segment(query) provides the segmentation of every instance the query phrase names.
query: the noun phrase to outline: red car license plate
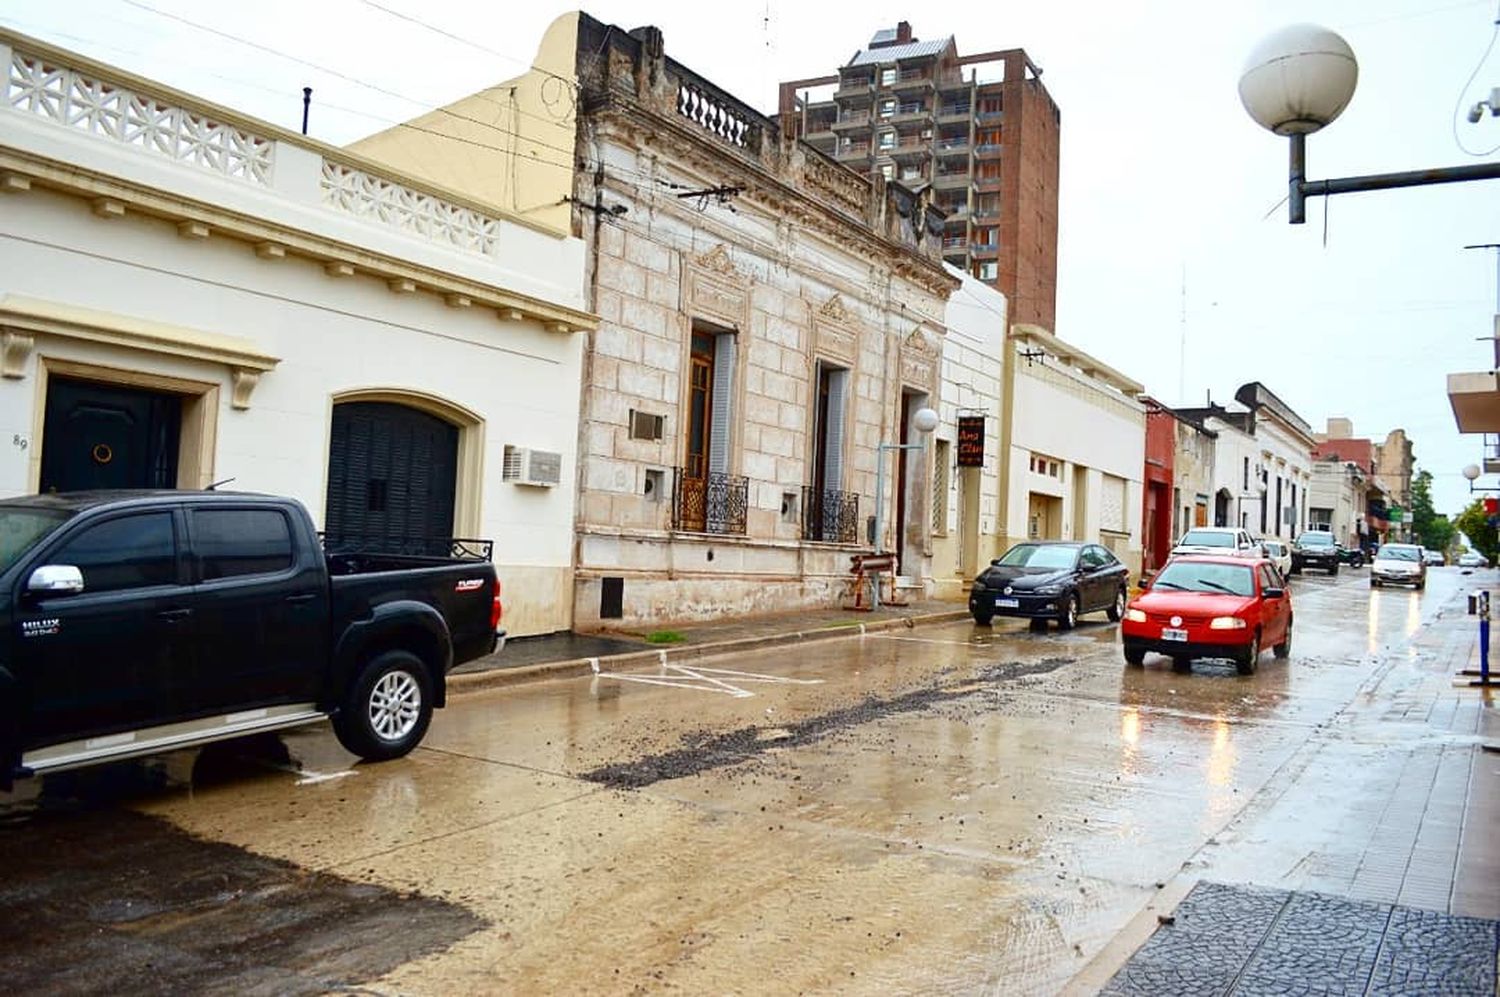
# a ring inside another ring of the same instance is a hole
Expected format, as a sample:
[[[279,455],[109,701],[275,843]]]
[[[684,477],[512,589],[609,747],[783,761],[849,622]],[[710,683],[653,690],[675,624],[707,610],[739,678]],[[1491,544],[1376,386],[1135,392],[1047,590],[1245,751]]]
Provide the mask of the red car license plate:
[[[1165,641],[1169,641],[1186,642],[1188,638],[1188,632],[1184,629],[1163,628],[1161,632],[1161,638]]]

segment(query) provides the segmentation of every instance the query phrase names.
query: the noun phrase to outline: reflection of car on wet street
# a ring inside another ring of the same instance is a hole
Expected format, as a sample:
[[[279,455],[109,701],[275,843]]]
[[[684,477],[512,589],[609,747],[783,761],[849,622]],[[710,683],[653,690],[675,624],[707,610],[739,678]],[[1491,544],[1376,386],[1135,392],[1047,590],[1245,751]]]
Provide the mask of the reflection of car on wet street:
[[[1017,544],[978,576],[970,590],[969,609],[976,623],[988,626],[994,616],[1026,617],[1045,625],[1046,619],[1056,619],[1060,627],[1071,630],[1080,614],[1104,610],[1112,621],[1121,619],[1127,597],[1128,570],[1110,551],[1096,544],[1040,541]]]
[[[0,504],[0,615],[10,636],[0,652],[0,781],[295,726],[330,716],[341,743],[366,759],[387,759],[408,753],[423,738],[434,707],[443,705],[447,672],[454,665],[492,651],[501,633],[498,579],[489,558],[324,552],[307,511],[294,500],[229,493],[168,491],[79,493],[13,499]]]
[[[1387,584],[1409,584],[1421,591],[1425,586],[1427,568],[1423,548],[1413,544],[1387,543],[1381,547],[1371,567],[1370,586],[1374,588]]]
[[[1337,575],[1340,561],[1339,548],[1330,532],[1317,530],[1308,530],[1298,536],[1292,546],[1292,562],[1291,573],[1298,574],[1305,568],[1310,567],[1328,571],[1332,575]]]
[[[1279,659],[1289,655],[1293,617],[1290,593],[1270,561],[1196,555],[1173,558],[1151,581],[1147,591],[1128,605],[1121,631],[1125,659],[1129,665],[1143,665],[1146,654],[1153,651],[1171,657],[1175,667],[1186,667],[1193,658],[1232,658],[1241,674],[1254,673],[1263,647],[1270,645]]]

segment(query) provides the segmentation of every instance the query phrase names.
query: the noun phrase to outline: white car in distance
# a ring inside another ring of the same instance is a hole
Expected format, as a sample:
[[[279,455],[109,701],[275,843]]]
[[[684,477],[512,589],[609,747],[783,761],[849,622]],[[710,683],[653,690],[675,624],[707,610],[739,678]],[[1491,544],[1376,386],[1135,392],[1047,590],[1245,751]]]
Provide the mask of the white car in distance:
[[[1254,558],[1263,557],[1262,546],[1253,540],[1248,531],[1242,528],[1224,527],[1195,527],[1184,534],[1171,551],[1171,555],[1188,554],[1200,554]]]

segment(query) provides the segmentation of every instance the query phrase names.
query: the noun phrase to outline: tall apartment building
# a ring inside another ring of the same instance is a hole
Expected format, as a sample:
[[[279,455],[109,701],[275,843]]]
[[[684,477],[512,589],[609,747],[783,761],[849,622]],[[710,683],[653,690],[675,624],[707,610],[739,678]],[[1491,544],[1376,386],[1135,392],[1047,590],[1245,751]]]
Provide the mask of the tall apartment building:
[[[786,82],[780,85],[779,106],[784,128],[858,172],[882,174],[910,186],[932,184],[936,203],[948,213],[943,239],[944,258],[1006,294],[1013,321],[1055,329],[1060,114],[1029,57],[1021,48],[960,56],[953,37],[924,42],[914,38],[906,21],[880,32],[834,75]],[[837,86],[828,100],[813,99],[810,89]]]

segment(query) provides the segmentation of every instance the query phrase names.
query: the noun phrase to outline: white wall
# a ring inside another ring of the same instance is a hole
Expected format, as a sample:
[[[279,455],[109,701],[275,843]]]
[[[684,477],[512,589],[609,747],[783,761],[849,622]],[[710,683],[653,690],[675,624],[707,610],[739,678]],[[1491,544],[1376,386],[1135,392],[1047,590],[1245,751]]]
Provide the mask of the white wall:
[[[233,407],[233,376],[227,364],[41,332],[17,376],[0,381],[0,494],[17,494],[31,487],[30,466],[44,441],[32,438],[41,421],[40,364],[49,359],[220,385],[211,471],[214,479],[234,478],[232,489],[288,495],[302,501],[322,524],[332,402],[335,393],[374,388],[419,391],[476,414],[481,435],[477,533],[494,540],[511,633],[545,632],[569,626],[574,481],[583,334],[547,331],[542,322],[480,306],[466,307],[418,284],[391,287],[380,268],[406,264],[438,280],[477,282],[486,291],[526,294],[541,306],[576,308],[583,299],[583,244],[496,217],[489,250],[470,250],[395,222],[340,209],[326,202],[319,185],[326,150],[276,138],[268,182],[253,183],[14,108],[0,106],[0,145],[39,171],[28,189],[0,195],[0,293],[234,338],[251,350],[281,358],[259,381],[245,409]],[[562,487],[530,490],[501,480],[503,447],[509,443],[562,453]],[[101,218],[82,195],[44,173],[51,159],[77,164],[115,184],[126,207],[121,217]],[[281,259],[263,259],[234,225],[275,227],[289,247]],[[335,278],[314,253],[359,252],[363,273]],[[207,238],[185,238],[177,227],[184,212],[207,220]],[[412,191],[404,177],[371,175],[371,182]]]
[[[1026,537],[1030,491],[1063,497],[1063,538],[1099,541],[1101,502],[1106,474],[1126,481],[1125,526],[1128,533],[1127,550],[1139,563],[1145,452],[1145,409],[1141,403],[1050,356],[1029,366],[1025,358],[1017,357],[1012,434],[1008,531],[1013,540]],[[1029,471],[1030,454],[1042,454],[1065,462],[1060,480]],[[1081,497],[1074,486],[1076,467],[1085,468],[1085,489]],[[1084,507],[1084,531],[1080,536],[1074,528],[1078,501]]]
[[[949,442],[948,488],[946,495],[947,537],[934,538],[934,577],[951,575],[966,583],[965,561],[979,567],[1001,552],[995,551],[999,508],[999,474],[1002,455],[1000,451],[1000,418],[1002,401],[1002,360],[1007,324],[1006,296],[956,267],[944,267],[963,284],[948,301],[942,363],[941,422],[935,438]],[[983,467],[969,471],[967,482],[977,481],[977,488],[964,492],[964,469],[956,467],[958,414],[985,416],[985,454]],[[976,530],[972,534],[965,529],[964,503],[979,502]]]

